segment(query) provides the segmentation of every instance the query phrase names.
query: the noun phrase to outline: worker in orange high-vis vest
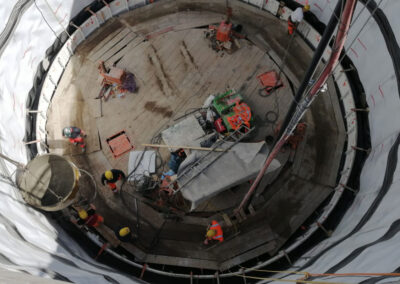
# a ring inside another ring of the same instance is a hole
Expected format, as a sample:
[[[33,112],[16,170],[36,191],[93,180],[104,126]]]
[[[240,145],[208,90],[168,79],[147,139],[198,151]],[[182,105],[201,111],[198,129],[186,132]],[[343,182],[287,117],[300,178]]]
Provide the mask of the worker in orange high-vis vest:
[[[221,227],[217,221],[213,220],[209,226],[207,230],[206,237],[204,244],[207,245],[211,241],[216,241],[223,242],[223,232]]]

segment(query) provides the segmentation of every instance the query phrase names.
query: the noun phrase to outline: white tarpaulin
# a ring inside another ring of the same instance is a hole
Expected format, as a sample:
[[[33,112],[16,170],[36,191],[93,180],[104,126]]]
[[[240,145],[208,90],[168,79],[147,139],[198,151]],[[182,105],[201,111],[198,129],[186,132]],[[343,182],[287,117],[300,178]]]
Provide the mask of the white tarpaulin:
[[[179,167],[178,176],[196,162],[201,159],[201,163],[179,180],[178,185],[186,184],[181,190],[183,197],[191,203],[191,210],[194,210],[198,205],[207,200],[228,189],[254,178],[258,173],[264,164],[269,152],[265,142],[260,142],[256,143],[238,143],[225,153],[215,152],[208,154],[206,158],[200,159],[205,154],[200,151],[195,151],[185,159]],[[266,174],[275,170],[280,167],[279,161],[273,160]],[[219,148],[227,149],[232,142],[226,142]]]

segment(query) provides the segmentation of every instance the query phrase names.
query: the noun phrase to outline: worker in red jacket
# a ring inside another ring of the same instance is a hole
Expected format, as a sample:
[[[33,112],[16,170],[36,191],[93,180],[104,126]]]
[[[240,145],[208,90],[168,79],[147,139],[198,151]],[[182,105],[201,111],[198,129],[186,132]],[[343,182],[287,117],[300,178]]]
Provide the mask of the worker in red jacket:
[[[78,215],[78,219],[71,219],[72,222],[78,225],[85,225],[89,227],[97,227],[104,222],[104,218],[100,215],[96,213],[96,211],[93,205],[93,207],[86,211],[85,209],[81,209],[77,210]]]
[[[204,242],[205,245],[208,245],[209,242],[215,240],[213,241],[223,242],[223,232],[221,227],[217,221],[213,220],[209,226],[208,227],[206,235],[206,238]]]
[[[125,174],[120,170],[116,169],[112,169],[107,171],[102,175],[101,179],[101,183],[104,185],[106,184],[103,182],[106,182],[113,193],[117,193],[118,191],[116,184],[117,181],[123,179],[125,179]]]
[[[305,7],[299,7],[292,12],[288,19],[288,34],[291,35],[292,35],[299,24],[303,19],[304,15],[304,12],[306,12],[310,10],[310,5],[307,4],[303,6]]]
[[[86,150],[86,145],[83,138],[87,136],[86,135],[84,131],[77,127],[71,126],[67,127],[65,127],[62,132],[63,137],[68,138],[69,138],[70,143],[74,144],[76,146],[80,146],[82,150],[82,152],[85,152]]]

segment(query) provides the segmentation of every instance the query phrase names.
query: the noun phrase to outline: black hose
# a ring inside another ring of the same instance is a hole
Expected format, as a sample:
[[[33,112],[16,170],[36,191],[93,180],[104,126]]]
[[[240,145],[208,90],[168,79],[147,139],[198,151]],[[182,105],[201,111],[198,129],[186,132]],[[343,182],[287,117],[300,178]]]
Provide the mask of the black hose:
[[[282,136],[288,125],[296,109],[298,103],[302,98],[305,91],[318,65],[318,64],[322,57],[323,53],[328,45],[337,25],[341,10],[342,4],[344,0],[339,0],[331,17],[325,29],[320,42],[315,51],[314,55],[306,73],[291,105],[287,113],[284,121],[280,129],[279,135],[275,138],[278,139]]]

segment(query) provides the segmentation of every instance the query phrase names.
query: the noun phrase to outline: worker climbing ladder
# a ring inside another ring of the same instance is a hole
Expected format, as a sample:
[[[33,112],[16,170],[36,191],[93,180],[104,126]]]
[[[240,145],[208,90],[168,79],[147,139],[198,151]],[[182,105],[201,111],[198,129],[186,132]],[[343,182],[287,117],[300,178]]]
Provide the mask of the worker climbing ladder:
[[[180,173],[178,175],[177,179],[173,183],[178,182],[179,188],[172,193],[175,194],[181,190],[195,178],[203,172],[216,161],[243,139],[249,135],[254,129],[249,127],[244,125],[232,132],[227,136],[220,140],[215,143],[210,151],[206,154],[202,156],[194,163],[190,166],[186,168]],[[217,148],[224,148],[225,150],[209,160],[206,159],[211,156],[211,154],[217,152]],[[225,147],[222,147],[224,144],[229,146]]]

